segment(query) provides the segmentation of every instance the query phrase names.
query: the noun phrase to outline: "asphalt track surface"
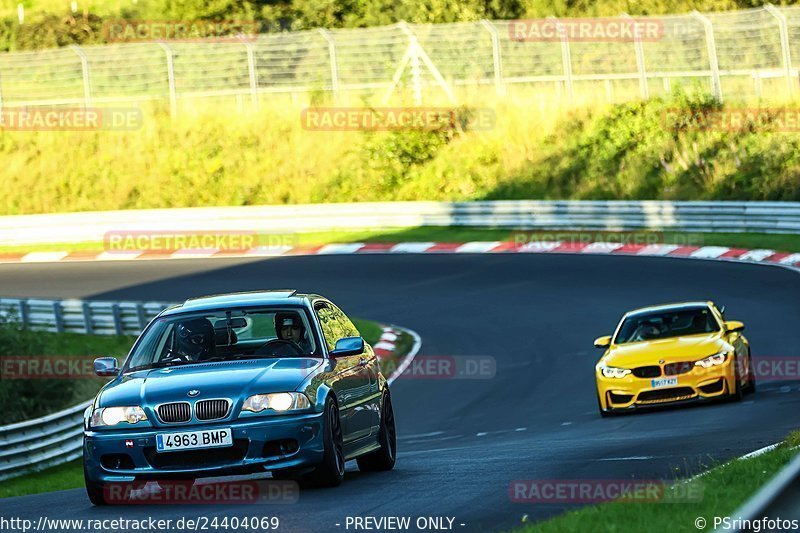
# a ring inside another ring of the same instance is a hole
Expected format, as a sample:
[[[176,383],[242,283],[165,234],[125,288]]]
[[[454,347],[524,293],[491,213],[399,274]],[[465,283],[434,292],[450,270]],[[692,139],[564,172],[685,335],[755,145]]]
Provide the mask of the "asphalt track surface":
[[[88,518],[270,515],[281,518],[281,531],[344,531],[347,516],[453,516],[455,531],[508,530],[526,514],[535,521],[575,507],[510,502],[509,483],[521,479],[672,479],[676,473],[691,474],[716,463],[778,441],[797,426],[800,418],[800,383],[788,381],[760,384],[759,392],[738,404],[714,404],[601,419],[596,410],[593,368],[600,354],[591,346],[594,337],[610,333],[623,311],[643,305],[692,299],[711,299],[726,306],[728,319],[744,320],[755,357],[800,357],[800,273],[777,267],[680,259],[541,254],[439,255],[430,254],[287,257],[262,260],[216,260],[0,265],[0,294],[10,296],[79,297],[100,299],[179,300],[189,296],[230,291],[290,287],[326,295],[352,315],[410,327],[424,339],[420,355],[493,356],[497,364],[495,377],[481,380],[400,378],[392,385],[400,441],[398,463],[393,472],[361,474],[352,463],[340,488],[303,491],[296,504],[263,506],[168,506],[92,508],[82,489],[0,500],[0,515],[30,518]]]

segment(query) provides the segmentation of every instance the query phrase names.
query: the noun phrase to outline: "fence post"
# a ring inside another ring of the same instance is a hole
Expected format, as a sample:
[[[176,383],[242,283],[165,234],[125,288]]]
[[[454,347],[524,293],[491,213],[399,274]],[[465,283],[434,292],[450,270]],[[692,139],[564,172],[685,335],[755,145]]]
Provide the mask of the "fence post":
[[[630,20],[633,27],[633,41],[639,78],[640,92],[643,99],[649,99],[649,90],[644,57],[644,51],[641,34],[638,30],[635,19],[626,13],[622,13],[620,17]]]
[[[415,103],[418,107],[422,105],[422,92],[421,73],[418,41],[416,36],[410,29],[405,21],[401,21],[399,26],[404,33],[408,36],[409,42],[409,58],[411,66],[412,83],[415,97]]]
[[[144,306],[142,303],[136,303],[136,310],[139,327],[139,333],[143,332],[147,324],[147,321]]]
[[[246,50],[248,62],[249,81],[251,93],[251,100],[252,104],[255,109],[259,109],[258,92],[258,85],[257,72],[256,68],[254,50],[251,42],[249,42],[245,36],[240,36]]]
[[[484,19],[480,21],[483,26],[490,34],[492,42],[493,54],[494,82],[495,81],[496,92],[498,96],[504,96],[506,92],[503,80],[502,59],[498,32],[495,26],[488,20]]]
[[[329,57],[331,74],[331,88],[335,99],[338,98],[339,92],[339,79],[337,54],[335,41],[333,36],[327,29],[320,28],[318,30],[328,44]]]
[[[788,92],[790,99],[793,95],[794,91],[794,82],[792,74],[792,64],[790,47],[789,42],[788,23],[785,14],[771,4],[767,4],[763,7],[777,20],[779,26],[781,43],[782,55]]]
[[[690,14],[703,24],[705,30],[707,47],[709,59],[709,64],[711,72],[712,93],[714,97],[718,102],[723,102],[720,73],[713,29],[713,25],[710,19],[695,10]]]
[[[558,19],[554,17],[548,17],[548,19],[553,20],[561,36],[561,43],[562,63],[564,75],[564,81],[568,99],[572,100],[574,97],[574,91],[571,62],[571,55],[568,32],[561,25]]]
[[[60,301],[52,301],[52,306],[54,318],[54,322],[57,333],[64,333],[64,325],[63,312]]]
[[[89,302],[83,301],[82,304],[82,308],[84,323],[85,333],[90,335],[93,334],[93,328],[91,311]]]
[[[118,303],[112,303],[111,309],[115,331],[116,335],[120,336],[124,334],[124,326],[122,320],[120,308]]]
[[[71,45],[70,48],[74,51],[81,61],[84,90],[84,103],[85,107],[91,107],[91,89],[89,67],[88,62],[88,58],[80,47],[76,45]]]
[[[24,328],[28,327],[30,321],[28,303],[26,299],[20,299],[19,304],[19,314],[21,326]]]
[[[157,44],[164,50],[166,57],[166,62],[168,78],[169,97],[170,105],[170,112],[173,119],[177,114],[177,96],[174,69],[174,55],[172,49],[166,43],[158,42]]]

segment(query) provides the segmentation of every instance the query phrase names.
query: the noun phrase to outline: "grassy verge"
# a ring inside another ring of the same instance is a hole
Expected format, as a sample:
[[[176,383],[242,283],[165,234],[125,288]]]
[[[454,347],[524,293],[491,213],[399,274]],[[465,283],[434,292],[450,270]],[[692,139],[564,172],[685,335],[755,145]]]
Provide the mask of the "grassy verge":
[[[93,396],[106,381],[91,375],[75,379],[15,379],[5,376],[0,379],[0,405],[4,406],[0,413],[0,425],[36,418],[77,404]],[[41,356],[46,358],[63,356],[90,359],[102,356],[113,356],[122,358],[127,354],[135,339],[129,336],[110,336],[88,335],[71,333],[59,334],[37,331],[20,330],[0,324],[0,356],[12,357],[21,356]]]
[[[796,446],[800,443],[800,433],[796,432],[791,435],[776,449],[753,458],[736,460],[714,467],[703,476],[685,482],[679,481],[675,484],[688,483],[690,493],[703,494],[699,501],[688,503],[671,503],[611,502],[582,508],[540,523],[527,525],[516,529],[513,533],[542,533],[590,530],[600,532],[642,532],[657,531],[686,532],[696,531],[695,518],[704,517],[707,525],[703,530],[713,530],[713,517],[729,515],[745,502],[755,491],[769,480],[797,454]],[[682,490],[686,491],[687,487],[683,485]]]
[[[484,93],[465,100],[456,125],[426,130],[383,131],[314,131],[304,128],[299,119],[305,106],[337,105],[321,97],[295,102],[265,102],[260,110],[246,113],[210,104],[205,112],[183,113],[174,121],[166,111],[145,109],[143,127],[132,131],[46,132],[0,131],[0,161],[4,169],[4,194],[0,200],[0,214],[19,214],[118,209],[361,201],[530,199],[800,200],[800,189],[795,178],[800,164],[800,136],[779,131],[780,112],[765,109],[771,120],[729,131],[695,126],[689,118],[719,112],[718,105],[705,95],[690,96],[680,93],[648,101],[575,107],[541,105],[537,89],[521,89],[512,99],[496,102]],[[490,126],[477,125],[478,110],[491,106],[495,120]],[[338,105],[380,105],[368,100]],[[744,104],[731,101],[732,110]]]
[[[406,229],[315,232],[270,237],[270,242],[280,242],[296,246],[309,246],[333,243],[424,242],[512,241],[522,244],[533,240],[550,241],[603,241],[646,244],[661,243],[700,246],[724,246],[749,249],[764,248],[789,252],[800,252],[800,235],[747,233],[660,232],[650,231],[626,232],[587,231],[521,231],[505,229],[493,229],[466,227],[416,227]],[[15,254],[40,251],[93,252],[103,252],[103,242],[83,242],[79,243],[63,243],[22,246],[0,246],[0,254]]]
[[[82,466],[82,458],[58,466],[4,481],[0,487],[0,498],[4,498],[79,488],[84,486]]]

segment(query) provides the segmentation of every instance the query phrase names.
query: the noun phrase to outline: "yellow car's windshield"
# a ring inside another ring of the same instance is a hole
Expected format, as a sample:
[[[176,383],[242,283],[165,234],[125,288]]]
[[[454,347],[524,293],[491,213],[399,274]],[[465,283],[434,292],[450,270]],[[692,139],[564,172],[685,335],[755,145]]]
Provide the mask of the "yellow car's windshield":
[[[697,307],[699,308],[635,313],[626,317],[619,329],[615,339],[615,344],[622,344],[674,337],[711,333],[719,330],[719,325],[708,307]]]

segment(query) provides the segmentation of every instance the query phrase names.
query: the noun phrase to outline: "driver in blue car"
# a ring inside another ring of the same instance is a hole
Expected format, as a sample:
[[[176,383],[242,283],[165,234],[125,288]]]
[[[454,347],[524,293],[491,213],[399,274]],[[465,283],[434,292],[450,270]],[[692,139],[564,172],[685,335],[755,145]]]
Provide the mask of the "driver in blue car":
[[[306,333],[305,328],[298,316],[293,314],[276,314],[275,318],[276,332],[279,339],[293,343],[300,349],[300,353],[304,354],[309,352],[310,346],[306,337]]]
[[[213,325],[207,318],[199,318],[182,322],[177,325],[176,351],[178,355],[182,355],[191,360],[200,360],[207,359],[215,355],[215,334]]]

